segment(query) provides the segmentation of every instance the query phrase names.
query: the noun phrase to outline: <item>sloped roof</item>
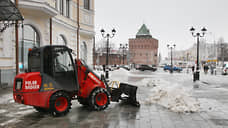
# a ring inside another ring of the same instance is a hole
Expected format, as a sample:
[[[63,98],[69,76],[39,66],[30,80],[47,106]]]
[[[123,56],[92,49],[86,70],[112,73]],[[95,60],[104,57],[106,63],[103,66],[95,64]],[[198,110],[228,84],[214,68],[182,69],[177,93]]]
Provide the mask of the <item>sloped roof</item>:
[[[152,37],[149,30],[146,26],[147,25],[143,24],[137,33],[136,36],[148,36]]]
[[[23,20],[23,18],[18,8],[16,8],[15,4],[10,0],[0,0],[0,21],[10,21]]]

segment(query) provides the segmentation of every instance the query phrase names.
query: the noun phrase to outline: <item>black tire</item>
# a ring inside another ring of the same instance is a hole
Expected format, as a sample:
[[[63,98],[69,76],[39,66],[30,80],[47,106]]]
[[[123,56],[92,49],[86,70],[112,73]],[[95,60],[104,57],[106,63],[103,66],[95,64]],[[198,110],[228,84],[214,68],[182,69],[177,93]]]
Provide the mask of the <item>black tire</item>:
[[[34,109],[37,109],[35,110],[41,113],[47,113],[48,111],[48,109],[40,107],[38,107],[34,106]]]
[[[98,111],[103,110],[108,107],[108,106],[110,103],[110,95],[108,91],[106,89],[102,88],[96,88],[91,94],[89,100],[89,104],[92,109]]]
[[[70,99],[68,94],[64,92],[60,91],[60,92],[55,93],[51,96],[50,101],[50,105],[49,109],[50,107],[49,111],[52,115],[58,117],[56,116],[61,116],[66,115],[69,111],[70,108],[71,110],[71,99]]]
[[[81,105],[85,106],[89,106],[89,103],[88,98],[86,98],[78,97],[78,101]]]

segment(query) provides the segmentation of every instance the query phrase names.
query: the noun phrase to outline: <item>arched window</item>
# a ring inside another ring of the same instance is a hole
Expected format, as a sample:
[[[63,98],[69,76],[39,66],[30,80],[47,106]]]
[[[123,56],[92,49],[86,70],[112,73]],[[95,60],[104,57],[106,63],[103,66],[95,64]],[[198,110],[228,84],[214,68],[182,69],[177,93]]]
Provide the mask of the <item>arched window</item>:
[[[67,42],[64,36],[63,35],[59,35],[57,38],[57,42],[56,40],[57,45],[67,45]]]
[[[19,44],[19,68],[22,69],[27,69],[28,65],[28,53],[30,48],[39,47],[40,47],[40,37],[37,31],[32,25],[27,24],[25,25],[24,26],[19,28],[20,35],[19,36],[20,41]]]
[[[83,59],[86,63],[87,61],[87,46],[85,42],[83,42],[80,47],[80,51],[81,59]]]

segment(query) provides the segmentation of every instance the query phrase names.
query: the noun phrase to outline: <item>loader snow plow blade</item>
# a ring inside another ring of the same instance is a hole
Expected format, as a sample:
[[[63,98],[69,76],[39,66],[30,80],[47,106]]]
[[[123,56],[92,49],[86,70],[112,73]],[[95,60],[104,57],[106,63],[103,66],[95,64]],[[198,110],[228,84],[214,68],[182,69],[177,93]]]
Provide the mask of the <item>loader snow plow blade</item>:
[[[119,83],[119,86],[116,88],[112,87],[114,86],[110,87],[111,99],[112,101],[119,102],[117,101],[121,100],[125,103],[130,104],[137,107],[140,107],[140,103],[137,101],[136,96],[137,88],[139,87],[135,86],[129,84],[123,83]],[[126,96],[121,96],[124,95]]]

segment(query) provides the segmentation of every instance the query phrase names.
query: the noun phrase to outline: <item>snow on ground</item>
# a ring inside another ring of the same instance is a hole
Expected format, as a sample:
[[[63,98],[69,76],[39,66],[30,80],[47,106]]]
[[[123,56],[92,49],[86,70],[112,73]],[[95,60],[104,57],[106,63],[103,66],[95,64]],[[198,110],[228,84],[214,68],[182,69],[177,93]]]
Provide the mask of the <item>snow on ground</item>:
[[[219,87],[225,83],[226,83],[226,82],[228,78],[228,76],[224,76],[218,75],[214,76],[216,75],[201,75],[200,78],[201,76],[200,81],[204,84],[208,84],[212,87],[218,88]]]
[[[25,106],[20,104],[18,105],[19,109],[18,110],[20,111],[16,112],[12,112],[8,110],[2,109],[0,109],[0,114],[4,113],[6,117],[11,118],[11,119],[4,122],[0,123],[0,127],[3,126],[5,126],[11,123],[16,123],[20,121],[20,118],[24,116],[25,115],[32,113],[34,113],[35,110],[31,108],[34,108],[30,106]]]
[[[159,72],[155,73],[158,75],[154,75],[152,79],[151,77],[151,73],[149,72],[131,71],[130,72],[124,69],[120,69],[113,71],[109,72],[110,74],[110,80],[113,81],[127,82],[131,83],[131,81],[128,81],[128,77],[131,77],[144,78],[144,79],[134,82],[134,86],[135,85],[151,88],[150,92],[151,90],[150,96],[146,101],[145,103],[150,104],[158,104],[175,112],[182,112],[180,113],[188,112],[211,111],[216,111],[223,108],[221,108],[221,103],[215,100],[211,99],[201,99],[203,98],[196,99],[196,98],[192,96],[192,91],[197,91],[192,88],[199,86],[201,89],[209,86],[213,88],[225,90],[228,90],[224,88],[220,88],[223,82],[227,80],[227,77],[221,77],[220,75],[214,76],[216,75],[206,75],[201,73],[199,82],[192,83],[192,74],[187,74],[179,73],[181,74],[175,73],[171,75],[173,76],[161,78],[161,76],[164,76],[168,74],[163,72]],[[183,82],[187,81],[190,83],[185,83]],[[201,90],[197,90],[198,92]],[[204,90],[202,90],[202,92],[202,94]]]
[[[5,104],[9,102],[9,101],[13,99],[13,94],[9,93],[11,94],[6,94],[1,96],[0,104]]]
[[[172,83],[169,81],[167,81],[156,76],[153,76],[156,78],[146,78],[152,74],[145,74],[145,71],[143,74],[139,74],[142,72],[134,71],[130,71],[130,72],[124,69],[118,69],[120,70],[111,71],[110,74],[110,81],[131,82],[127,80],[129,76],[132,77],[143,77],[145,78],[133,84],[135,84],[140,86],[149,87],[151,88],[151,91],[149,99],[145,102],[148,104],[154,103],[165,107],[175,112],[195,112],[199,111],[200,107],[200,103],[193,97],[192,96],[191,90],[185,88],[181,85],[177,83]]]
[[[8,111],[4,109],[0,109],[0,114],[7,112]]]
[[[0,124],[0,126],[5,126],[11,123],[15,123],[19,122],[19,120],[15,118],[12,119],[7,121]]]
[[[202,98],[199,99],[200,103],[200,110],[201,112],[216,111],[216,112],[221,111],[227,109],[226,106],[225,106],[221,103],[214,99]]]
[[[128,71],[124,69],[120,68],[120,69],[112,71],[109,71],[109,80],[112,81],[117,81],[125,83],[128,82],[129,71]],[[94,72],[98,75],[101,76],[103,74],[105,77],[105,73],[103,71],[99,71],[95,70]]]
[[[124,83],[128,82],[129,71],[122,68],[121,68],[117,70],[115,70],[110,72],[110,76],[108,77],[110,77],[110,81],[118,81],[122,83],[123,82]]]
[[[220,102],[213,99],[207,98],[195,98],[192,93],[196,91],[196,92],[203,91],[200,93],[203,93],[209,89],[211,91],[227,92],[228,90],[227,86],[224,86],[224,82],[225,84],[227,80],[227,77],[217,75],[217,76],[201,74],[199,82],[192,83],[192,77],[188,77],[192,75],[190,74],[174,74],[172,78],[166,79],[148,78],[143,79],[141,82],[142,83],[147,87],[152,87],[151,91],[151,95],[149,99],[145,102],[150,104],[153,103],[161,105],[175,112],[192,112],[213,111],[218,111],[223,110],[226,106],[222,105]],[[179,78],[174,81],[171,79],[175,79],[174,77]],[[197,86],[199,86],[199,89],[197,89]]]

